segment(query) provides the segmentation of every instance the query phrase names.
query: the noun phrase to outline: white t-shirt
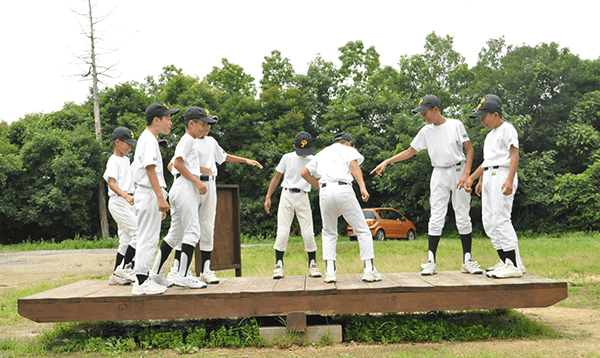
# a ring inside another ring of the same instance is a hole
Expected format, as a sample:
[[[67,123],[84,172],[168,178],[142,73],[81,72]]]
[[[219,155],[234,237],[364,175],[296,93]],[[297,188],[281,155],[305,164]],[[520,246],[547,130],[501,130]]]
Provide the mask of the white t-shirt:
[[[218,171],[217,168],[217,164],[221,164],[225,161],[227,157],[227,153],[221,148],[216,140],[213,137],[207,136],[203,138],[194,140],[195,146],[197,151],[198,151],[200,163],[199,167],[204,167],[212,169],[212,175],[217,176]]]
[[[134,187],[131,170],[130,161],[128,157],[120,157],[112,154],[106,164],[106,169],[103,175],[104,179],[108,184],[109,178],[114,178],[116,184],[120,189],[129,194],[134,193]],[[108,187],[108,195],[111,197],[119,195]]]
[[[174,164],[176,158],[182,158],[186,167],[192,174],[196,175],[200,175],[200,163],[199,154],[195,147],[195,139],[190,135],[187,132],[180,140],[176,147],[174,156],[172,160]]]
[[[304,157],[298,155],[294,152],[283,155],[276,169],[276,171],[284,175],[281,187],[290,189],[293,188],[301,189],[305,191],[310,191],[312,186],[300,175],[304,167],[313,159],[313,155],[309,155]]]
[[[445,123],[438,125],[428,124],[421,129],[412,141],[410,146],[418,152],[422,150],[427,149],[433,167],[446,167],[454,165],[466,159],[463,149],[463,143],[470,140],[464,126],[461,121],[453,119],[446,119]]]
[[[350,183],[354,180],[349,165],[355,159],[360,166],[363,162],[364,158],[355,148],[343,145],[339,143],[334,143],[321,151],[305,166],[315,178],[320,178],[320,183],[335,182],[341,181],[343,182]]]
[[[515,128],[511,123],[504,121],[505,122],[495,129],[490,130],[485,139],[484,144],[484,160],[482,166],[487,167],[497,166],[506,167],[510,167],[511,158],[509,150],[513,146],[519,148],[518,134]]]
[[[152,187],[146,172],[146,166],[155,165],[155,170],[158,178],[159,184],[162,188],[166,188],[166,184],[163,173],[163,166],[162,159],[157,137],[146,128],[139,137],[134,156],[134,160],[132,169],[134,182],[141,186]]]

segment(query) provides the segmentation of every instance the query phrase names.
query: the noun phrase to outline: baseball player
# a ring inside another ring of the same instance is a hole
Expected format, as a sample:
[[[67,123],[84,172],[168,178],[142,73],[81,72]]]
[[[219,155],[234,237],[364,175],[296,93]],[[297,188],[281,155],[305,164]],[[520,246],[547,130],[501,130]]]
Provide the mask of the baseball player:
[[[125,127],[117,127],[112,134],[112,139],[114,143],[113,153],[108,160],[103,177],[108,183],[108,193],[109,197],[108,208],[118,227],[119,247],[117,251],[114,273],[110,275],[109,284],[114,285],[128,285],[135,280],[135,275],[129,267],[134,257],[137,238],[137,221],[134,204],[134,187],[128,155],[132,148],[137,142],[132,131]]]
[[[273,278],[279,279],[284,277],[283,259],[290,233],[290,228],[295,214],[301,227],[301,233],[304,241],[305,249],[308,254],[309,277],[322,277],[316,263],[316,253],[317,247],[315,242],[312,217],[312,211],[310,206],[309,195],[312,186],[305,180],[300,175],[303,168],[312,160],[314,149],[312,136],[308,132],[302,131],[296,134],[294,144],[294,151],[283,155],[277,167],[276,172],[269,186],[265,200],[264,209],[270,215],[271,197],[283,175],[282,190],[278,207],[277,228],[277,236],[274,248],[276,257]]]
[[[471,187],[474,180],[483,176],[475,188],[475,193],[482,198],[482,217],[484,229],[489,237],[500,258],[500,262],[486,271],[487,277],[502,278],[514,278],[521,277],[526,270],[521,260],[518,247],[518,239],[511,221],[511,214],[514,197],[518,184],[518,176],[519,150],[518,133],[512,124],[502,119],[502,101],[496,96],[490,94],[481,99],[474,113],[470,114],[469,118],[479,118],[483,126],[489,131],[484,142],[484,161],[466,181],[464,187],[466,191],[471,192]]]
[[[207,193],[207,187],[200,179],[200,164],[199,153],[195,147],[195,139],[201,137],[209,124],[204,118],[208,116],[202,108],[193,106],[185,110],[184,119],[186,126],[186,133],[180,140],[176,148],[174,158],[174,167],[178,172],[170,192],[171,213],[172,217],[170,232],[165,238],[162,243],[153,268],[150,274],[152,280],[168,288],[173,284],[190,288],[203,288],[207,285],[189,273],[189,269],[195,248],[200,238],[200,224],[198,218],[198,208],[201,196]],[[164,277],[162,268],[171,251],[180,244],[181,246],[180,262],[178,274],[173,277],[171,281]]]
[[[138,238],[135,256],[135,263],[136,281],[133,286],[132,295],[144,295],[159,294],[165,292],[166,288],[149,279],[149,271],[156,252],[159,240],[161,220],[165,218],[170,206],[167,200],[166,184],[163,173],[163,164],[158,142],[158,133],[169,134],[171,125],[171,116],[179,112],[179,109],[170,109],[162,103],[152,103],[145,111],[147,126],[139,138],[134,157],[133,170],[134,181],[137,185],[135,192],[135,204],[138,215]]]
[[[450,197],[454,209],[457,228],[460,236],[463,250],[462,273],[482,274],[483,270],[479,266],[478,262],[472,260],[471,250],[472,244],[472,226],[469,214],[471,195],[461,188],[470,174],[474,153],[473,147],[463,124],[458,120],[444,118],[441,113],[442,109],[441,101],[434,95],[425,95],[420,101],[418,106],[411,111],[420,114],[427,123],[418,133],[411,143],[409,148],[398,154],[381,162],[370,174],[376,173],[381,176],[388,164],[406,160],[419,151],[427,149],[433,169],[430,181],[430,218],[428,226],[428,258],[426,263],[422,265],[421,275],[432,275],[437,273],[436,254],[438,245],[440,240]],[[466,157],[462,149],[466,149]]]
[[[200,280],[209,284],[216,284],[221,281],[216,277],[215,272],[210,269],[210,264],[211,256],[214,246],[214,228],[215,222],[217,201],[216,178],[218,173],[217,164],[221,164],[224,162],[243,163],[262,169],[262,165],[257,161],[228,154],[222,149],[214,138],[208,135],[212,124],[217,123],[218,117],[210,114],[208,110],[200,107],[205,112],[208,119],[205,119],[209,125],[205,129],[203,135],[195,140],[195,145],[200,157],[200,168],[201,174],[200,179],[204,182],[207,187],[207,193],[200,198],[198,213],[201,230],[200,245],[202,266],[201,271]],[[174,262],[174,266],[170,271],[180,270],[175,265],[182,262],[176,259]],[[177,258],[179,254],[176,252],[175,257]],[[174,275],[170,273],[169,276]]]
[[[365,265],[362,280],[370,282],[375,281],[380,281],[382,277],[373,264],[374,254],[372,237],[359,204],[352,187],[353,176],[358,183],[363,201],[367,202],[370,197],[365,184],[360,166],[364,158],[354,147],[354,141],[348,133],[340,133],[334,137],[332,144],[317,154],[312,159],[301,172],[302,177],[313,186],[320,187],[319,200],[323,225],[322,231],[323,251],[323,258],[326,263],[325,282],[330,283],[336,281],[336,248],[338,236],[337,227],[338,216],[343,215],[345,219],[353,228],[358,237],[360,256]],[[319,182],[314,178],[319,178]]]

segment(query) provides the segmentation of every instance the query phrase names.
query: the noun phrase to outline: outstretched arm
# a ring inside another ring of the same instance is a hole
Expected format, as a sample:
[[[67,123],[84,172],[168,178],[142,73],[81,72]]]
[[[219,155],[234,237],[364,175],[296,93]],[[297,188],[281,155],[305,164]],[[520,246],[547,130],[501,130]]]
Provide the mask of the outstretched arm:
[[[227,153],[226,162],[239,163],[244,163],[248,165],[255,166],[256,166],[260,169],[264,168],[263,167],[258,161],[242,157],[241,157],[228,154]]]
[[[371,174],[375,173],[381,176],[386,167],[390,164],[396,162],[403,161],[410,158],[416,154],[416,150],[410,146],[409,148],[383,161],[374,169],[369,173]]]

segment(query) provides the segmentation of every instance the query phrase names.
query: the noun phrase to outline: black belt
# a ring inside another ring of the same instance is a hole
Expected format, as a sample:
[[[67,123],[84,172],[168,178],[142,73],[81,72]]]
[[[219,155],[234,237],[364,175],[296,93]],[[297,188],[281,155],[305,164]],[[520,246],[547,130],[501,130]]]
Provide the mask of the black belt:
[[[342,182],[343,181],[338,181],[337,184],[340,185],[350,185],[350,183]],[[327,183],[322,183],[324,184],[321,184],[322,189],[323,188],[327,186]]]
[[[461,161],[457,163],[452,165],[443,167],[439,167],[439,168],[446,169],[451,168],[453,167],[462,165],[463,161]]]
[[[214,177],[207,175],[199,175],[201,176],[195,175],[197,177],[202,181],[210,181],[212,177],[214,181]],[[175,174],[175,179],[179,178],[182,175],[178,173],[179,174]]]
[[[497,169],[501,166],[492,166],[490,167],[484,167],[483,170],[486,171],[489,169]]]
[[[284,189],[289,191],[293,193],[299,193],[304,192],[304,190],[296,188],[284,188]]]

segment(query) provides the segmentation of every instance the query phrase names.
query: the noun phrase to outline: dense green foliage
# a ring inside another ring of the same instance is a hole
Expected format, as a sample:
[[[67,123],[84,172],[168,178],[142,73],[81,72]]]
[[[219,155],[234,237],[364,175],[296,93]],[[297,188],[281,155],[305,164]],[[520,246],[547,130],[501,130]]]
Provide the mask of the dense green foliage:
[[[423,54],[401,56],[396,67],[382,65],[375,47],[366,48],[361,41],[350,42],[339,48],[339,66],[317,55],[305,74],[296,74],[289,60],[276,50],[264,58],[262,79],[257,80],[226,59],[203,78],[186,75],[183,69],[168,65],[157,78],[150,76],[140,82],[126,82],[100,91],[100,100],[103,140],[99,143],[94,139],[92,99],[82,104],[67,103],[62,110],[48,114],[30,114],[11,124],[0,123],[0,243],[6,244],[41,238],[61,240],[77,235],[98,236],[99,228],[97,187],[112,149],[110,134],[116,126],[128,126],[139,136],[145,127],[143,112],[148,104],[158,101],[183,109],[175,118],[170,135],[164,136],[163,157],[165,163],[171,158],[179,138],[184,134],[183,111],[192,104],[206,107],[220,119],[210,132],[228,153],[258,160],[266,167],[262,171],[242,164],[226,163],[219,168],[219,183],[240,185],[242,233],[259,237],[273,237],[276,225],[276,214],[267,215],[263,210],[264,196],[280,157],[292,150],[293,136],[302,129],[313,134],[317,150],[329,144],[335,133],[345,130],[353,135],[358,149],[365,157],[363,172],[372,198],[365,206],[392,206],[405,213],[417,226],[418,232],[425,232],[429,215],[428,184],[431,168],[427,153],[419,153],[408,161],[390,166],[381,179],[368,174],[380,161],[407,148],[424,122],[410,111],[424,94],[434,93],[442,100],[445,117],[463,120],[475,149],[475,167],[481,163],[483,142],[488,130],[467,117],[479,98],[488,93],[497,93],[504,101],[504,118],[514,123],[520,135],[519,187],[513,208],[513,220],[517,229],[544,232],[560,230],[598,230],[600,226],[598,176],[600,152],[600,60],[583,60],[555,43],[516,46],[506,45],[504,38],[490,39],[480,51],[477,64],[469,68],[463,56],[453,49],[453,39],[432,34],[426,36]],[[474,196],[471,215],[476,229],[481,230],[480,201]],[[454,231],[453,216],[450,209],[445,231]],[[314,209],[315,230],[320,231],[320,213]],[[311,193],[313,207],[318,208],[317,194]],[[171,184],[173,178],[166,174],[167,184]],[[164,220],[163,229],[168,229],[169,220]],[[117,230],[110,219],[112,233]]]

